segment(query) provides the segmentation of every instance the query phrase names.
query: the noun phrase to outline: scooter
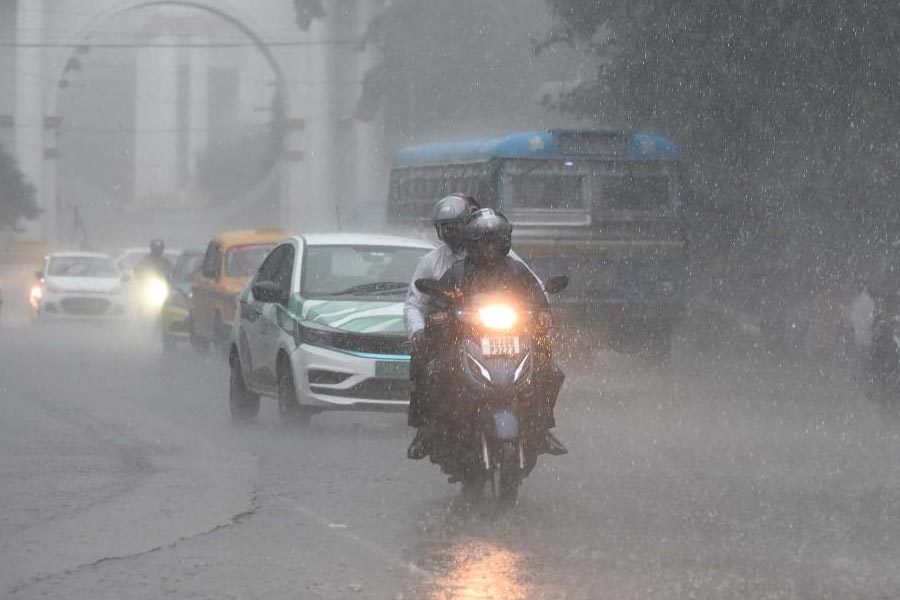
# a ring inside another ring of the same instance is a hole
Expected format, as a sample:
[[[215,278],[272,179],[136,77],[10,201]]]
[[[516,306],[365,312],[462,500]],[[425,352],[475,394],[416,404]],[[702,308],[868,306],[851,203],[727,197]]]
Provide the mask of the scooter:
[[[552,317],[546,310],[524,305],[517,300],[499,293],[484,293],[466,297],[444,287],[435,279],[418,279],[414,285],[424,294],[443,300],[447,309],[433,312],[427,319],[426,334],[435,346],[447,350],[429,361],[428,368],[430,391],[442,399],[435,403],[436,426],[431,443],[431,461],[439,465],[452,482],[462,482],[464,494],[479,494],[489,481],[495,499],[502,509],[516,504],[519,485],[535,467],[544,437],[543,425],[538,418],[541,400],[536,393],[539,355],[536,338],[552,326]],[[547,293],[558,293],[568,286],[568,277],[549,278],[545,287]]]

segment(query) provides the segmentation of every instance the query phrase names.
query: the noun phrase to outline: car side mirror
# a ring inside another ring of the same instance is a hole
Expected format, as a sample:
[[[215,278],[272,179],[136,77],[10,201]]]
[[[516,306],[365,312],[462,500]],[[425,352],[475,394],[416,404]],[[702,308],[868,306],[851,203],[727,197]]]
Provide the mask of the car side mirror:
[[[266,303],[274,303],[283,305],[287,305],[288,301],[288,294],[281,289],[275,282],[267,281],[258,282],[252,286],[251,291],[254,299]]]
[[[545,284],[545,289],[547,293],[554,294],[558,293],[566,289],[569,284],[569,278],[565,275],[550,277]]]
[[[35,275],[36,279],[41,280],[42,280],[44,276],[43,271],[39,270],[35,272]]]

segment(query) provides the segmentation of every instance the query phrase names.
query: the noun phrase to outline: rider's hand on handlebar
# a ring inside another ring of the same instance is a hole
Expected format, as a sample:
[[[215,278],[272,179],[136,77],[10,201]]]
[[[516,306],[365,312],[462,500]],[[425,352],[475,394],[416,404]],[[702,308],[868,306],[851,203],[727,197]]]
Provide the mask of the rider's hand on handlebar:
[[[410,345],[411,351],[415,354],[420,354],[424,352],[426,347],[426,339],[424,331],[420,330],[415,332],[410,339]]]

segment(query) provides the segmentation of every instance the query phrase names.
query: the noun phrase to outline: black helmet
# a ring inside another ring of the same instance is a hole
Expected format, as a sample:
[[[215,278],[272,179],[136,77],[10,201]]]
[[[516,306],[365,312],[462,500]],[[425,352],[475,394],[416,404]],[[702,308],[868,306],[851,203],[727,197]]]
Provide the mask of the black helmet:
[[[150,247],[151,255],[156,256],[161,256],[163,253],[165,247],[164,242],[160,239],[153,239],[150,243]]]
[[[478,202],[469,195],[454,193],[443,198],[437,202],[432,212],[432,221],[435,227],[438,238],[449,246],[455,253],[461,249],[463,242],[463,226],[469,216],[480,207]]]
[[[509,254],[511,246],[512,226],[505,216],[491,208],[476,210],[468,220],[465,229],[465,242],[467,249],[467,256],[473,263],[485,265],[497,262]]]

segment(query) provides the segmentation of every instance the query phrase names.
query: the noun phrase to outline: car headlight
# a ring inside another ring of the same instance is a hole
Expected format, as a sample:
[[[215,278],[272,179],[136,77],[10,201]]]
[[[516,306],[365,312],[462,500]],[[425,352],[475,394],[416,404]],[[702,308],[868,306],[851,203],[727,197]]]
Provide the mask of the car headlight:
[[[478,310],[481,323],[484,327],[494,330],[509,330],[518,322],[519,316],[516,310],[511,306],[500,304],[481,306]]]
[[[295,343],[298,345],[303,343],[315,346],[326,347],[333,346],[336,333],[334,330],[301,324],[299,321],[295,321],[294,332]]]
[[[36,285],[30,290],[30,304],[35,308],[37,308],[40,302],[43,297],[43,292],[40,286]]]

